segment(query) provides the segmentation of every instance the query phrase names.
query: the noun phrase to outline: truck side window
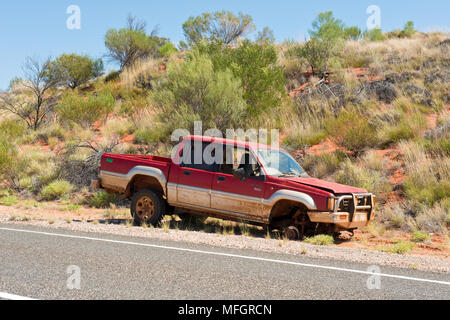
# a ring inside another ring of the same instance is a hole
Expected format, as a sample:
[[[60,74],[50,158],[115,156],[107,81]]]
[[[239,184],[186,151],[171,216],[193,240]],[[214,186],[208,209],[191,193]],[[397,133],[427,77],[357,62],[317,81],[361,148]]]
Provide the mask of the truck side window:
[[[234,170],[241,168],[243,168],[248,172],[250,177],[261,177],[261,171],[260,167],[258,163],[251,152],[247,149],[235,147],[226,146],[224,152],[224,159],[220,167],[219,171],[225,174],[232,175]]]
[[[204,142],[202,143],[201,154],[197,155],[197,159],[195,156],[195,152],[199,150],[195,150],[195,144],[193,141],[185,144],[182,152],[181,165],[182,167],[189,168],[206,171],[211,172],[217,172],[219,167],[218,163],[209,164],[205,163],[205,160],[203,156],[206,148],[210,145],[210,143]],[[196,163],[199,159],[201,163]]]

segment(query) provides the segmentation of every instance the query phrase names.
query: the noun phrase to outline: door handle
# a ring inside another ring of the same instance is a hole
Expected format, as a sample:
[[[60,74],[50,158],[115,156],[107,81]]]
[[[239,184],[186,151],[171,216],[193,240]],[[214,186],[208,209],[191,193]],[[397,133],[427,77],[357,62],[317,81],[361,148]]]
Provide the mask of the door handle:
[[[218,181],[224,181],[227,179],[223,176],[218,176]]]
[[[184,171],[184,175],[190,176],[191,174],[191,172],[189,171]]]

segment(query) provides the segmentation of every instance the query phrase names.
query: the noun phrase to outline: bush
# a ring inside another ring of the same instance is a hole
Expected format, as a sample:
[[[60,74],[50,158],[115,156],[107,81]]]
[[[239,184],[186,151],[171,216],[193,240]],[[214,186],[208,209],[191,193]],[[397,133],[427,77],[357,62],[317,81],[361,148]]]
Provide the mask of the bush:
[[[413,231],[412,240],[414,242],[423,242],[429,239],[429,236],[427,232],[422,232],[418,230]]]
[[[108,54],[109,58],[117,62],[122,70],[126,67],[130,66],[135,62],[141,59],[151,56],[157,56],[159,48],[167,42],[164,38],[160,38],[153,34],[147,35],[145,29],[145,22],[139,21],[134,16],[128,16],[128,24],[126,28],[108,30],[105,36],[105,45],[108,50]]]
[[[112,194],[108,193],[105,191],[100,191],[95,194],[89,199],[89,205],[90,205],[96,208],[106,208],[110,206],[110,205],[118,200],[118,196],[116,194]]]
[[[386,39],[383,33],[380,28],[374,28],[376,29],[372,29],[365,32],[364,35],[365,38],[371,41],[383,41]]]
[[[224,71],[215,71],[212,63],[208,56],[192,53],[183,63],[173,63],[168,66],[167,77],[153,93],[151,97],[154,106],[160,111],[159,118],[161,125],[161,136],[165,138],[169,137],[175,129],[183,128],[192,132],[194,121],[203,120],[203,128],[216,128],[222,131],[241,125],[246,104],[244,100],[240,81],[228,70]]]
[[[414,35],[416,31],[414,27],[414,22],[412,21],[408,21],[405,25],[402,31],[402,36],[409,38],[413,36]]]
[[[298,126],[294,125],[294,127],[290,127],[291,131],[287,135],[283,141],[283,144],[291,148],[296,150],[301,149],[319,144],[322,141],[326,139],[326,134],[323,130],[314,128],[310,126],[306,125],[302,125]]]
[[[450,219],[449,204],[448,197],[431,207],[422,206],[419,210],[415,219],[415,226],[417,229],[432,233],[446,234],[450,225]]]
[[[308,238],[305,239],[304,242],[312,244],[317,245],[323,246],[330,245],[334,244],[334,240],[332,236],[323,234],[319,234],[321,235],[318,235]]]
[[[115,106],[115,100],[111,93],[108,90],[97,92],[97,95],[92,94],[88,94],[84,97],[80,96],[76,93],[69,92],[64,95],[61,102],[57,105],[56,109],[61,120],[71,124],[75,123],[85,128],[91,126],[96,121],[110,113]]]
[[[7,120],[0,123],[0,134],[9,137],[14,140],[18,138],[24,134],[25,130],[25,128],[23,124],[16,121],[8,120]]]
[[[240,80],[243,97],[246,103],[245,115],[254,121],[258,121],[267,113],[279,106],[286,94],[284,87],[285,81],[282,68],[278,64],[278,58],[277,49],[271,44],[265,44],[255,43],[245,40],[237,47],[224,47],[219,43],[213,43],[206,45],[199,45],[197,48],[201,54],[205,54],[209,56],[213,64],[213,67],[216,72],[226,72],[231,71],[234,77]]]
[[[115,81],[119,79],[120,77],[121,72],[119,71],[114,71],[114,70],[109,73],[109,74],[105,76],[104,81],[106,83]]]
[[[174,45],[171,43],[169,42],[159,48],[158,50],[159,56],[164,57],[169,57],[177,53],[178,53],[178,51]]]
[[[41,191],[40,196],[41,196],[43,200],[54,200],[59,199],[66,196],[73,190],[73,186],[68,182],[64,180],[57,180],[53,182],[44,187]]]
[[[153,130],[149,128],[141,128],[136,131],[134,137],[134,142],[138,144],[144,144],[149,145],[149,144],[157,142],[164,138],[163,136],[159,134],[156,130]]]
[[[336,175],[336,181],[340,183],[357,187],[364,189],[375,194],[388,192],[392,189],[390,185],[385,179],[382,171],[378,171],[369,169],[363,161],[359,166],[351,162],[351,160],[347,158],[341,165],[339,170]]]
[[[309,172],[311,172],[313,176],[318,178],[322,178],[333,173],[340,167],[341,163],[345,160],[346,156],[344,153],[338,151],[331,153],[325,153],[319,156],[310,156],[305,159],[303,163],[304,168]]]
[[[397,254],[404,254],[410,251],[414,248],[414,244],[408,242],[402,241],[400,241],[395,244],[391,245],[383,246],[377,249],[384,252],[385,252]]]
[[[424,140],[423,142],[423,146],[426,152],[432,156],[441,157],[450,157],[450,141],[449,137],[443,137],[443,138],[428,140]]]
[[[12,206],[16,204],[19,200],[16,196],[6,196],[4,197],[0,197],[0,205],[8,206]]]
[[[16,147],[11,143],[10,139],[0,134],[0,178],[3,177],[9,173],[14,167],[16,163],[17,151]]]
[[[325,129],[335,143],[355,153],[362,151],[366,147],[374,147],[378,142],[376,135],[376,131],[374,126],[370,124],[368,119],[354,110],[342,110],[337,118],[338,119],[331,118],[326,121],[327,124]]]
[[[62,80],[67,87],[74,89],[81,85],[85,84],[90,80],[100,76],[103,72],[103,63],[101,59],[95,60],[87,55],[67,54],[63,54],[50,63],[49,67],[49,71],[50,76]]]

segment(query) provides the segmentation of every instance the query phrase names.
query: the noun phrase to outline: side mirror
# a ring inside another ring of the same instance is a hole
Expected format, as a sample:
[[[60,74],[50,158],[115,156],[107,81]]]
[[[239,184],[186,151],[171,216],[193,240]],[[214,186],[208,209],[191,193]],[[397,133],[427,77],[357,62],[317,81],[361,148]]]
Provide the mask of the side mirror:
[[[248,176],[245,169],[243,168],[239,168],[241,169],[234,170],[233,173],[233,177],[237,179],[240,179],[241,181],[245,181]]]

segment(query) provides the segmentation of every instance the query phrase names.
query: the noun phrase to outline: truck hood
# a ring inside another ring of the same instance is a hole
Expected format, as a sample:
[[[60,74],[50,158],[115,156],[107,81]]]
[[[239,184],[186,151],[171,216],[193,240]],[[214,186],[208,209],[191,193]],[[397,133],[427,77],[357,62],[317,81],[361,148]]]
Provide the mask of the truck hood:
[[[335,194],[363,193],[367,193],[367,191],[363,189],[331,182],[313,178],[294,177],[292,178],[288,178],[287,180],[305,185],[328,191]]]

